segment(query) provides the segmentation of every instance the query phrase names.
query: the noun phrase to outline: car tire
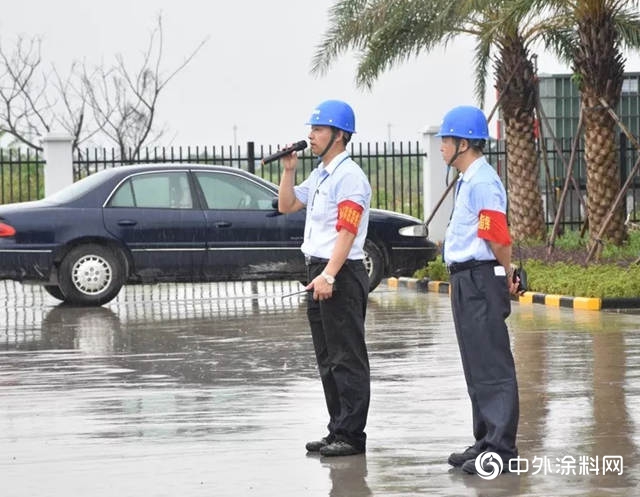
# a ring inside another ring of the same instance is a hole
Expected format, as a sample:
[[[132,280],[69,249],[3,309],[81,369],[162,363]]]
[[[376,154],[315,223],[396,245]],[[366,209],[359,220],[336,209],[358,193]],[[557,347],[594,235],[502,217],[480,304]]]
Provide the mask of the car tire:
[[[61,291],[65,297],[64,301],[75,305],[86,306],[100,306],[110,301],[117,296],[125,280],[125,266],[122,255],[108,247],[96,244],[79,245],[71,250],[64,258],[60,266],[58,278]]]
[[[47,293],[48,293],[53,297],[59,300],[64,301],[65,299],[64,295],[61,290],[59,286],[55,285],[45,285],[44,288]]]
[[[365,254],[364,263],[369,275],[370,282],[369,291],[372,292],[380,283],[383,277],[384,271],[384,259],[382,251],[377,245],[376,243],[369,239],[365,239],[364,250]]]

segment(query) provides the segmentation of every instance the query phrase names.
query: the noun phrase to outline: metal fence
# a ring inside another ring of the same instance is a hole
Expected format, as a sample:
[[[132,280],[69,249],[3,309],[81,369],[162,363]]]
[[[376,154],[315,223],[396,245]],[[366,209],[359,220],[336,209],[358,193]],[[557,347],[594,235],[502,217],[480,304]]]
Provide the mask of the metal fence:
[[[0,204],[20,202],[42,198],[44,194],[44,168],[45,162],[39,151],[30,149],[23,150],[7,149],[0,149]]]
[[[548,138],[539,142],[537,152],[540,159],[540,184],[544,207],[546,224],[551,227],[554,222],[565,181],[573,144],[573,138],[562,138],[555,140]],[[575,182],[578,186],[578,190],[570,184],[563,208],[563,213],[560,224],[563,229],[580,229],[586,219],[580,196],[586,203],[586,190],[587,176],[583,142],[581,138],[577,144],[572,173]],[[618,158],[621,171],[621,187],[627,179],[639,156],[639,152],[622,132],[619,136]],[[485,153],[489,162],[496,167],[505,185],[508,185],[507,158],[505,140],[490,142]],[[640,177],[636,174],[626,195],[625,208],[631,222],[640,220]]]
[[[372,188],[372,206],[412,215],[423,219],[423,153],[418,142],[395,142],[390,144],[382,143],[351,144],[349,151],[354,160],[359,163],[369,178]],[[115,149],[85,149],[74,153],[73,175],[76,180],[106,168],[117,167],[125,164],[164,163],[220,164],[247,170],[277,184],[280,179],[281,166],[276,162],[261,166],[261,159],[277,151],[281,146],[256,146],[252,141],[243,146],[207,147],[156,147],[144,149],[138,157],[120,157]],[[0,203],[18,202],[42,198],[44,194],[44,160],[40,152],[29,150],[0,150]],[[553,223],[571,152],[572,139],[566,138],[555,141],[549,138],[540,143],[540,182],[545,206],[547,224]],[[573,172],[580,191],[570,188],[563,211],[563,228],[579,229],[585,216],[579,199],[586,195],[586,175],[583,143],[579,141]],[[624,135],[619,136],[619,160],[623,183],[638,159],[638,150],[630,144]],[[489,141],[485,153],[487,158],[497,169],[506,185],[507,177],[505,141]],[[625,205],[632,221],[640,220],[640,178],[636,177],[631,184]],[[302,181],[316,165],[317,159],[307,150],[300,155],[297,182]]]
[[[372,188],[372,207],[395,211],[423,218],[422,197],[422,161],[423,155],[418,142],[400,142],[389,144],[383,143],[351,144],[349,148],[350,155],[362,168],[368,177]],[[147,148],[137,156],[119,157],[114,149],[102,149],[84,150],[76,153],[74,160],[74,179],[76,180],[103,169],[128,164],[157,163],[183,163],[224,165],[244,169],[274,183],[279,183],[281,168],[280,163],[274,162],[261,166],[261,159],[276,152],[281,146],[256,146],[254,142],[248,142],[246,147],[161,147]],[[300,156],[296,179],[299,183],[316,167],[317,159],[306,149]]]

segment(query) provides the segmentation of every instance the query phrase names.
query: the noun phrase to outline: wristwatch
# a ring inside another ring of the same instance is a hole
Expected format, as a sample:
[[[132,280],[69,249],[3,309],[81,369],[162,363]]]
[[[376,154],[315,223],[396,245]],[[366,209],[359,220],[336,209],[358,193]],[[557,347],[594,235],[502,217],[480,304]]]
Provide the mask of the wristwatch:
[[[328,284],[333,285],[335,282],[335,277],[330,275],[324,271],[321,274],[321,276],[325,279]]]

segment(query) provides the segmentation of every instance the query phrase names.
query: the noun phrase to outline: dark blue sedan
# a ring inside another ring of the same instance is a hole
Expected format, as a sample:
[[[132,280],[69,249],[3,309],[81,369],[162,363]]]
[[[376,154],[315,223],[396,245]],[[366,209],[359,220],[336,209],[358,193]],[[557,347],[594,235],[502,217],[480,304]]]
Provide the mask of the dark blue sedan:
[[[229,167],[179,164],[149,164],[108,169],[87,177],[43,200],[0,206],[0,278],[40,283],[56,298],[77,305],[101,305],[113,299],[124,284],[142,283],[247,280],[305,280],[304,260],[299,248],[302,243],[305,211],[284,215],[277,212],[277,186],[245,171]],[[383,277],[409,275],[435,258],[437,249],[427,236],[420,219],[387,211],[372,209],[365,250],[372,291]]]

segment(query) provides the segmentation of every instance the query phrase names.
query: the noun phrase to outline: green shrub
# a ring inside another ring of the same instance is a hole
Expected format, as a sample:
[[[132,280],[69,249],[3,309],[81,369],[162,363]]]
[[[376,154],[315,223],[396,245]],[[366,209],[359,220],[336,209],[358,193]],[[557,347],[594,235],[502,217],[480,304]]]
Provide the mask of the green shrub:
[[[605,242],[600,261],[591,263],[587,266],[571,261],[583,261],[587,256],[586,240],[580,237],[578,231],[569,231],[555,241],[554,258],[559,260],[543,260],[547,251],[542,242],[522,243],[523,252],[527,253],[525,247],[538,247],[535,251],[528,252],[537,256],[524,257],[523,264],[527,274],[529,291],[546,294],[601,298],[631,298],[640,297],[640,264],[633,263],[640,255],[640,231],[630,231],[629,240],[619,248]],[[449,277],[441,256],[414,274],[415,278],[427,278],[434,281],[448,281]],[[513,262],[518,263],[518,248],[514,248]]]
[[[640,265],[634,264],[627,268],[614,264],[593,264],[586,267],[579,265],[560,262],[551,264],[535,260],[530,260],[523,263],[527,273],[529,290],[541,293],[574,296],[606,298],[623,297],[640,297]]]
[[[426,267],[417,271],[413,276],[419,279],[423,279],[426,278],[432,281],[449,281],[449,276],[444,263],[441,255],[438,255],[436,259],[428,263]]]

